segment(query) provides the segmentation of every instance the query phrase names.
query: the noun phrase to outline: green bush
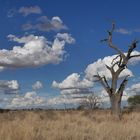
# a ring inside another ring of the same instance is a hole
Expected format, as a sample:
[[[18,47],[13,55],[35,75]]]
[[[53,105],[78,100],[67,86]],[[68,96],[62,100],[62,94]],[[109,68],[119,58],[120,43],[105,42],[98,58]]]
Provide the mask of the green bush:
[[[127,100],[129,105],[132,106],[140,105],[140,95],[135,95],[133,96],[128,98],[128,100]]]

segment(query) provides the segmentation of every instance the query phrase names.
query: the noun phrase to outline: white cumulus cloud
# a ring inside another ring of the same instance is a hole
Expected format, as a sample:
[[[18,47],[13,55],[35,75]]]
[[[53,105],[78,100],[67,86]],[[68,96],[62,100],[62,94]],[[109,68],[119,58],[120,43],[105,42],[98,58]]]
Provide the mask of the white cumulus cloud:
[[[18,93],[18,91],[20,87],[20,86],[17,80],[10,80],[12,81],[8,80],[10,81],[6,80],[8,81],[4,80],[0,80],[0,92],[3,93],[7,94],[14,93]]]
[[[64,40],[68,43],[71,44],[72,41],[74,44],[75,40],[75,39],[71,37],[71,35],[66,33],[60,34],[62,33],[57,33],[56,37],[62,40]]]
[[[111,56],[107,56],[102,59],[98,59],[97,61],[92,63],[88,65],[85,71],[85,76],[86,78],[92,80],[90,81],[94,80],[94,75],[100,74],[98,75],[103,76],[104,76],[108,79],[112,78],[111,77],[111,73],[110,72],[106,67],[106,65],[111,66],[112,64],[111,65],[112,60],[118,55],[115,55]],[[133,74],[130,70],[126,68],[120,75],[120,77],[123,77],[127,75],[133,76]],[[118,66],[113,67],[115,68],[116,71],[118,67]]]
[[[42,97],[38,96],[36,92],[32,91],[30,92],[28,92],[23,96],[18,95],[12,99],[9,105],[7,105],[7,108],[27,108],[37,106],[35,107],[39,106],[44,103],[45,99]]]
[[[129,93],[130,97],[131,96],[138,94],[140,95],[140,83],[135,83],[137,84],[133,84],[125,90],[127,91],[125,92]]]
[[[86,73],[85,77],[91,80],[95,77],[92,76],[97,75],[97,73],[102,76],[106,76],[106,78],[110,79],[111,77],[110,71],[107,69],[105,65],[111,66],[112,65],[111,63],[114,58],[116,58],[117,55],[113,55],[111,56],[107,56],[102,59],[98,59],[98,60],[88,65],[85,71],[85,75]],[[130,59],[128,64],[130,65],[134,65],[138,63],[140,61],[140,57],[137,57]],[[120,77],[123,77],[127,75],[133,76],[133,74],[127,67],[120,75]],[[131,55],[136,55],[140,54],[140,52],[136,51],[133,51]],[[115,68],[116,71],[118,67],[118,66],[113,67]],[[116,62],[118,59],[120,58],[116,59]],[[125,54],[126,56],[126,53]]]
[[[67,36],[67,38],[63,38],[58,36],[56,36],[53,42],[49,42],[44,36],[40,36],[30,35],[19,38],[13,35],[10,35],[8,36],[11,41],[14,41],[18,43],[19,43],[23,44],[19,46],[14,46],[13,49],[9,50],[3,49],[0,50],[0,66],[5,67],[28,67],[45,65],[50,64],[57,64],[63,61],[63,57],[65,53],[65,52],[64,48],[67,42],[69,44],[74,43],[74,39],[71,36],[71,35],[64,33],[64,36]]]
[[[36,90],[37,90],[43,87],[43,85],[40,81],[36,81],[32,86],[33,89]]]
[[[130,65],[135,65],[139,63],[140,61],[140,57],[134,57],[130,59],[129,62]],[[134,55],[140,55],[140,52],[138,51],[133,51],[131,55],[131,56]]]
[[[71,104],[76,104],[81,102],[81,99],[80,98],[74,99],[70,97],[70,98],[62,96],[56,96],[58,97],[50,98],[47,102],[47,104],[50,105],[54,106],[55,105],[61,105],[68,104],[66,105]]]
[[[56,88],[62,89],[77,88],[77,89],[82,88],[86,88],[94,86],[92,85],[94,84],[86,79],[81,80],[80,77],[80,75],[76,73],[74,73],[70,75],[64,80],[60,83],[58,83],[55,81],[53,81],[52,86]]]
[[[77,94],[89,94],[93,92],[92,89],[94,82],[97,79],[93,76],[99,74],[100,76],[104,76],[109,80],[111,79],[111,75],[110,71],[106,68],[106,65],[110,66],[113,64],[111,64],[113,59],[116,58],[117,55],[113,55],[111,56],[107,56],[102,59],[98,59],[98,60],[88,65],[84,72],[86,72],[85,73],[84,77],[81,78],[80,74],[76,73],[74,73],[68,76],[61,82],[59,82],[53,81],[52,86],[55,88],[60,89],[62,95],[66,94],[64,95]],[[133,76],[133,73],[127,68],[120,74],[119,78],[126,77],[124,76],[130,75],[128,76]],[[139,62],[140,60],[140,58],[132,58],[130,62],[129,61],[129,65],[133,65]],[[135,51],[131,54],[134,55],[140,54],[140,52],[136,51]],[[115,70],[117,70],[118,66],[114,66]]]
[[[91,92],[90,88],[93,87],[93,82],[86,79],[87,78],[81,79],[81,78],[79,74],[75,73],[72,74],[67,77],[66,78],[66,79],[59,83],[55,81],[53,81],[52,86],[55,88],[57,88],[61,90],[61,94],[68,94],[66,95],[75,94],[87,94],[91,93]]]

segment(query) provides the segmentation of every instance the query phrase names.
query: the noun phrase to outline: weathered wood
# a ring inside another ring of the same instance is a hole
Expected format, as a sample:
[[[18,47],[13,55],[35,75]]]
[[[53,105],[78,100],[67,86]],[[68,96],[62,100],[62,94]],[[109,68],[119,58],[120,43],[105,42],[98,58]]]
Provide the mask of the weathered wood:
[[[125,53],[119,48],[115,45],[113,44],[112,39],[112,35],[115,29],[115,23],[113,23],[110,31],[108,31],[108,38],[101,41],[107,42],[108,46],[113,49],[115,50],[118,55],[112,60],[111,66],[106,65],[106,67],[110,72],[112,76],[111,81],[111,85],[109,85],[107,81],[105,76],[101,77],[99,74],[95,76],[102,85],[108,94],[110,98],[111,108],[111,113],[120,118],[121,114],[121,101],[123,94],[124,91],[127,84],[129,75],[128,74],[120,84],[118,89],[117,90],[118,84],[118,80],[120,75],[123,71],[123,70],[127,68],[128,61],[132,58],[140,56],[140,54],[136,55],[131,55],[135,48],[136,50],[138,42],[139,41],[134,40],[128,49],[127,53]],[[117,65],[117,69],[113,68]]]

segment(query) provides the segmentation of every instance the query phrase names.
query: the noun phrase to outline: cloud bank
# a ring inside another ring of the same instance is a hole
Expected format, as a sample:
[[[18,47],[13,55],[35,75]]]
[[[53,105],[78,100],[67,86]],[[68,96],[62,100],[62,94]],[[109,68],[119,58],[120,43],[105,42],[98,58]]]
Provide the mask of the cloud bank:
[[[58,105],[56,106],[61,105],[67,105],[72,104],[73,105],[81,102],[81,99],[77,98],[78,99],[74,99],[70,97],[71,98],[66,97],[66,98],[63,96],[57,96],[59,97],[50,98],[47,102],[47,103],[49,106],[53,106]]]
[[[44,103],[45,99],[42,97],[38,96],[36,92],[32,91],[30,92],[28,92],[23,96],[18,95],[12,99],[9,105],[7,105],[7,108],[25,108],[34,107],[35,105],[35,107],[39,106]]]
[[[59,89],[61,92],[61,94],[69,95],[72,94],[88,94],[92,93],[92,88],[96,80],[94,76],[95,75],[100,74],[98,75],[104,76],[109,80],[111,79],[111,75],[109,70],[106,67],[106,65],[110,66],[112,65],[111,63],[114,58],[116,58],[117,55],[113,55],[111,56],[107,56],[102,59],[98,59],[98,60],[88,65],[84,72],[86,74],[81,78],[80,74],[76,73],[74,73],[68,76],[61,82],[59,82],[53,81],[52,86],[55,88]],[[122,78],[128,75],[133,76],[133,73],[127,68],[120,74],[119,78]],[[130,60],[129,65],[133,65],[137,64],[140,60],[140,58],[138,57]],[[134,55],[140,54],[140,52],[136,51],[135,51],[131,54]],[[119,66],[115,66],[115,70],[117,70],[117,67]]]

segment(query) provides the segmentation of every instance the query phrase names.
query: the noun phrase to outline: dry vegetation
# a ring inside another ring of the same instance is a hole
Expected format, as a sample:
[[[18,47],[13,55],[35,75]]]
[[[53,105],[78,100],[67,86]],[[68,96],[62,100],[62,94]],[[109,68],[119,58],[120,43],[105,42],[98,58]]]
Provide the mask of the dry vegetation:
[[[69,112],[61,111],[12,111],[8,112],[0,113],[0,140],[140,140],[140,113],[136,112],[130,113],[125,113],[123,116],[122,120],[119,122],[115,120],[110,116],[109,112],[103,111],[90,112],[80,111],[67,111]]]

